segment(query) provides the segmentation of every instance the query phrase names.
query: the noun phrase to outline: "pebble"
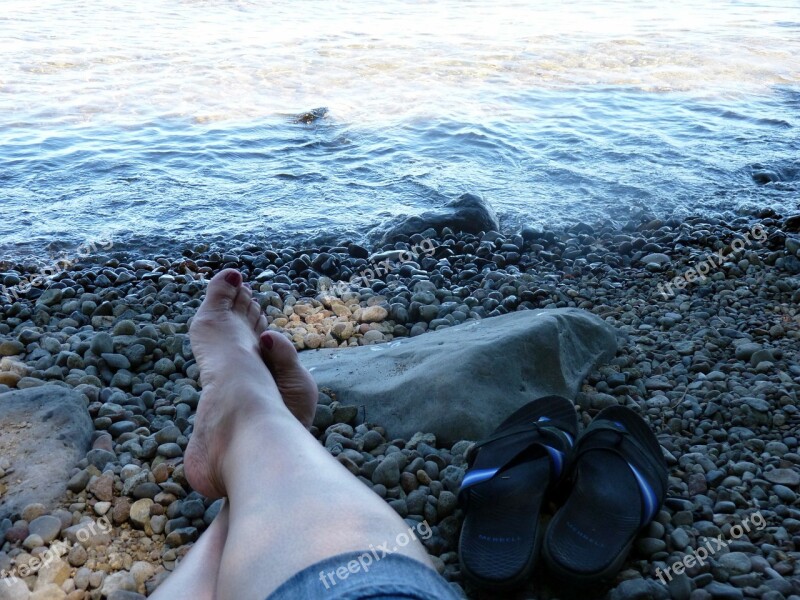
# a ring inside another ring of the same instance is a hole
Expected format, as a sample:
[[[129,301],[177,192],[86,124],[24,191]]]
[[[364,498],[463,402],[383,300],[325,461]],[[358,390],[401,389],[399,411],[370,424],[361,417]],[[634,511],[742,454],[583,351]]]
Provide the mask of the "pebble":
[[[29,531],[32,535],[37,535],[42,539],[44,543],[49,543],[56,539],[62,530],[62,523],[60,519],[50,515],[43,515],[30,522],[28,527]]]
[[[751,573],[752,567],[751,562],[747,554],[740,552],[731,552],[721,555],[718,559],[718,563],[730,573],[734,575]]]
[[[771,482],[771,483],[794,487],[800,485],[800,473],[797,469],[777,468],[764,473],[764,478]]]
[[[129,517],[132,523],[143,528],[149,523],[150,515],[150,508],[153,504],[153,500],[149,498],[143,498],[136,501],[130,506]]]
[[[372,474],[372,482],[376,484],[381,484],[389,488],[399,484],[400,476],[400,470],[396,459],[391,456],[388,456],[382,461],[380,463]]]

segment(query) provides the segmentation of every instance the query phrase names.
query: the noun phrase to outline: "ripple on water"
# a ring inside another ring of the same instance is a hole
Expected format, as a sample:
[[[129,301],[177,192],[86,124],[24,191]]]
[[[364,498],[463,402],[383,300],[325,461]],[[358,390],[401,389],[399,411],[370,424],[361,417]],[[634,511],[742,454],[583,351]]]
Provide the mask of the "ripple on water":
[[[782,213],[796,208],[800,73],[795,56],[800,56],[796,3],[779,0],[723,5],[712,0],[646,1],[622,5],[611,0],[564,4],[563,0],[423,3],[386,0],[379,9],[363,0],[336,3],[308,0],[303,11],[288,4],[222,1],[196,3],[153,0],[145,12],[133,0],[81,2],[8,0],[0,55],[5,70],[0,81],[0,249],[5,254],[42,248],[51,239],[76,244],[111,227],[147,249],[146,240],[206,241],[233,234],[262,235],[277,243],[301,239],[362,239],[376,224],[393,215],[418,213],[467,191],[485,194],[496,208],[504,227],[617,217],[639,207],[665,215],[771,206]]]

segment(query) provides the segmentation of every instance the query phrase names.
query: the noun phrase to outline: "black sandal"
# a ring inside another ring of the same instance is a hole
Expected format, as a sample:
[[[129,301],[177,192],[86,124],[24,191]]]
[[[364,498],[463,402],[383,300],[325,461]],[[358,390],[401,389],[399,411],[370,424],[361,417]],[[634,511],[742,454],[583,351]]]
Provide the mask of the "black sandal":
[[[616,574],[623,564],[638,533],[654,519],[665,499],[668,474],[666,462],[656,437],[641,417],[631,410],[622,406],[612,406],[601,411],[581,436],[576,446],[573,473],[574,486],[566,502],[551,521],[545,536],[543,554],[550,571],[560,579],[576,585],[597,583]]]
[[[459,492],[459,500],[466,513],[459,544],[460,563],[464,576],[479,586],[496,589],[510,589],[524,582],[529,576],[538,557],[541,538],[539,516],[545,494],[567,469],[566,465],[578,428],[577,416],[573,403],[563,397],[547,396],[533,401],[520,408],[504,421],[489,438],[475,445],[468,456],[468,468]]]

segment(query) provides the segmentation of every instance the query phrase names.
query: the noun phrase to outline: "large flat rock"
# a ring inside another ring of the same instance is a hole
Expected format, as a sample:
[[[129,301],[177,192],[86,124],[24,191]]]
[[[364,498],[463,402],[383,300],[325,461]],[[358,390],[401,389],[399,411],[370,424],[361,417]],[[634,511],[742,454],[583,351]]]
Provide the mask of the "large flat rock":
[[[418,431],[434,433],[440,441],[449,444],[462,439],[479,439],[490,433],[503,419],[520,406],[540,396],[557,394],[570,398],[575,397],[584,379],[593,367],[612,358],[616,351],[615,329],[595,315],[579,309],[569,308],[516,312],[385,344],[343,349],[329,349],[301,352],[300,358],[320,386],[333,389],[342,403],[364,406],[367,420],[385,427],[391,436],[407,437]]]
[[[64,495],[71,469],[85,456],[90,447],[94,426],[82,396],[71,390],[55,385],[37,387],[0,394],[0,456],[8,460],[13,470],[0,479],[0,520],[20,514],[25,506],[32,503],[41,503],[53,509]]]

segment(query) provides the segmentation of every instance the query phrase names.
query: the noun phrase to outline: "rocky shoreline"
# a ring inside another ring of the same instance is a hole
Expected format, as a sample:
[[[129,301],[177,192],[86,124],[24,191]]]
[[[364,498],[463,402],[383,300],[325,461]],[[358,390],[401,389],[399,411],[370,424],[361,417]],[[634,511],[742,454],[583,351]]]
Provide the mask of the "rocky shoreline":
[[[182,459],[199,397],[198,374],[188,341],[188,322],[202,299],[205,279],[224,266],[241,268],[275,329],[285,332],[300,350],[385,344],[516,311],[573,307],[589,311],[617,329],[617,356],[590,374],[575,399],[584,425],[602,407],[620,402],[638,410],[657,433],[670,465],[669,497],[608,592],[609,599],[800,599],[800,431],[798,342],[800,338],[800,238],[797,217],[784,219],[768,212],[724,221],[699,218],[676,220],[635,219],[625,225],[578,225],[558,230],[525,229],[515,234],[426,231],[409,236],[398,232],[393,242],[371,250],[352,243],[335,247],[267,249],[249,244],[227,249],[187,248],[173,256],[137,256],[112,250],[58,272],[47,288],[30,287],[16,301],[0,300],[0,392],[54,385],[81,394],[94,422],[93,449],[68,475],[67,491],[59,508],[32,503],[0,524],[0,570],[18,572],[60,539],[70,548],[64,556],[10,586],[0,581],[0,598],[124,600],[150,594],[220,509],[190,489],[183,474]],[[433,533],[424,541],[438,570],[457,587],[463,584],[455,551],[461,518],[455,498],[471,440],[440,447],[434,435],[423,431],[408,439],[390,438],[391,423],[363,423],[359,407],[340,402],[332,391],[323,389],[313,432],[339,460],[410,522],[427,521]],[[655,574],[713,538],[724,536],[756,510],[767,524],[733,541],[703,565],[695,565],[663,584]],[[0,262],[0,282],[9,291],[35,273],[21,265]],[[519,597],[562,598],[557,584],[539,576]],[[14,457],[0,459],[0,492],[14,485]],[[79,529],[102,518],[107,525],[80,540]],[[465,586],[468,598],[488,597]]]

